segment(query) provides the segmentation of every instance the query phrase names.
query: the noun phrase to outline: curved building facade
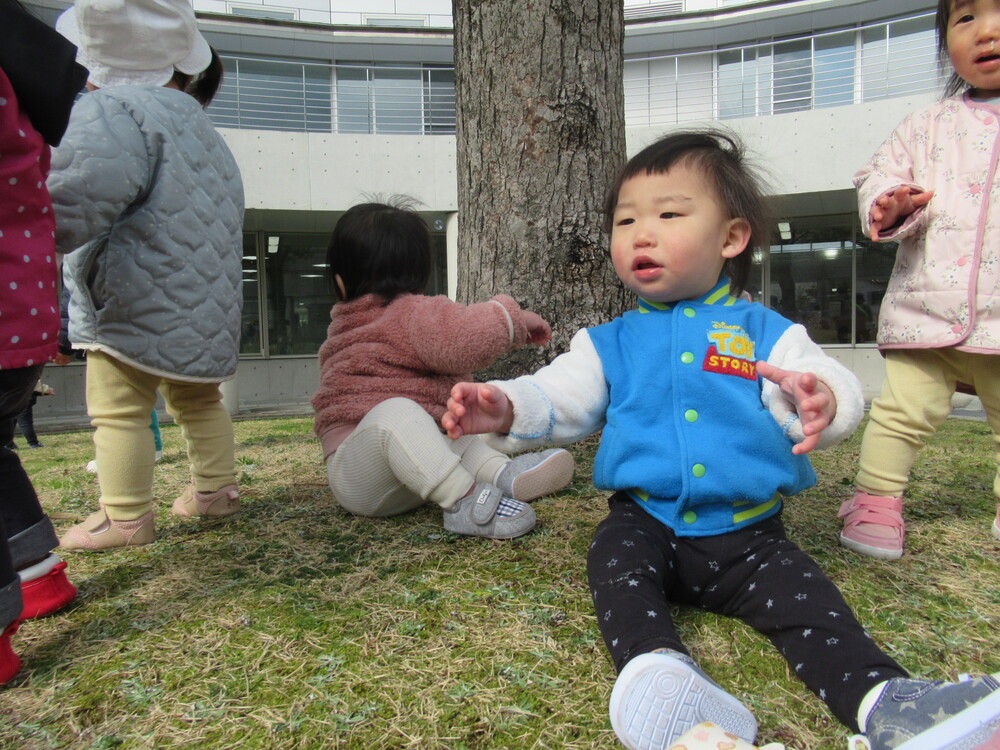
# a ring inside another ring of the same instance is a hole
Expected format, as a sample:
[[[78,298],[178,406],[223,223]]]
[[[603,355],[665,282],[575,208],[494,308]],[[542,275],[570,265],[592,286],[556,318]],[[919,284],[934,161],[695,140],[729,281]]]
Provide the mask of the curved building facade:
[[[373,195],[407,194],[419,200],[435,238],[434,292],[450,293],[456,274],[454,241],[457,218],[454,81],[449,0],[370,0],[364,4],[331,0],[195,0],[200,27],[227,64],[226,82],[209,112],[239,160],[246,185],[243,334],[238,378],[226,391],[233,412],[306,411],[316,380],[316,352],[325,335],[332,298],[323,272],[326,242],[335,220],[350,206]],[[626,1],[625,120],[630,154],[671,129],[721,123],[741,134],[767,174],[781,213],[772,248],[757,258],[752,289],[755,298],[807,326],[815,340],[859,375],[868,398],[876,394],[884,370],[874,342],[875,321],[893,262],[894,247],[870,242],[860,234],[851,176],[908,112],[940,95],[943,80],[933,27],[934,3],[909,0],[674,0],[667,2]],[[82,366],[49,367],[44,377],[60,394],[37,405],[36,418],[46,421],[85,421]],[[50,21],[68,4],[55,0],[27,3]]]

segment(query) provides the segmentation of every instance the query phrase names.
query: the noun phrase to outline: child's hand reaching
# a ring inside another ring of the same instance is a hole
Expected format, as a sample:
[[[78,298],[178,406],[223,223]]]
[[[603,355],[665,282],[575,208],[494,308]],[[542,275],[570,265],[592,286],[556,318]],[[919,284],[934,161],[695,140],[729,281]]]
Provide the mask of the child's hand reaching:
[[[797,455],[808,453],[818,445],[820,433],[830,424],[836,414],[836,400],[831,390],[812,373],[783,370],[764,361],[758,361],[756,365],[758,374],[779,386],[780,390],[794,404],[800,420],[805,439],[793,447],[792,452]]]
[[[921,207],[927,204],[933,195],[933,191],[920,191],[907,186],[902,186],[877,198],[870,211],[870,238],[874,241],[878,241],[882,231],[892,227]]]
[[[522,309],[522,320],[526,327],[528,332],[528,343],[540,346],[543,346],[551,340],[552,334],[551,328],[548,322],[536,313]]]
[[[495,432],[508,433],[513,420],[513,408],[505,393],[493,385],[462,382],[453,386],[447,405],[447,410],[441,419],[441,423],[450,438],[457,439],[463,435]]]

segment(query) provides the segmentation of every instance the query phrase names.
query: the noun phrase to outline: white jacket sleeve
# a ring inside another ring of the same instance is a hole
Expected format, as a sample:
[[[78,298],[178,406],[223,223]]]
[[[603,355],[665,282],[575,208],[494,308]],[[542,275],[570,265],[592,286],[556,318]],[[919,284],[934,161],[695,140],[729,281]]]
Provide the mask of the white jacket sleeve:
[[[600,359],[585,328],[573,336],[569,350],[535,373],[512,380],[490,382],[505,392],[513,405],[514,419],[509,433],[505,435],[495,433],[484,436],[492,447],[504,452],[515,452],[544,445],[564,445],[583,439],[603,427],[609,400],[608,388]]]
[[[818,448],[826,448],[837,444],[851,435],[856,429],[864,414],[864,401],[859,380],[851,371],[828,355],[811,339],[802,325],[797,324],[790,327],[781,337],[773,348],[766,362],[782,369],[803,372],[810,372],[831,389],[836,400],[836,414],[830,425],[821,433]],[[793,403],[785,397],[777,384],[763,378],[762,401],[790,439],[797,443],[804,439],[801,424]]]

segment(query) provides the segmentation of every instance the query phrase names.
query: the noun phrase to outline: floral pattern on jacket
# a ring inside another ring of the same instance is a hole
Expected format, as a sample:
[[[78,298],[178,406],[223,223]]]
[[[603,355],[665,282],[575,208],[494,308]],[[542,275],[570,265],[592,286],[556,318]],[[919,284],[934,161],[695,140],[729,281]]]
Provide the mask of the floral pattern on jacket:
[[[1000,309],[997,301],[1000,294],[1000,185],[997,178],[997,161],[1000,150],[1000,109],[964,95],[939,101],[908,116],[853,179],[858,191],[862,228],[866,235],[870,232],[869,211],[877,197],[904,185],[935,192],[929,203],[906,218],[902,224],[882,232],[881,239],[901,241],[880,313],[877,340],[881,349],[950,347],[981,353],[1000,353]]]

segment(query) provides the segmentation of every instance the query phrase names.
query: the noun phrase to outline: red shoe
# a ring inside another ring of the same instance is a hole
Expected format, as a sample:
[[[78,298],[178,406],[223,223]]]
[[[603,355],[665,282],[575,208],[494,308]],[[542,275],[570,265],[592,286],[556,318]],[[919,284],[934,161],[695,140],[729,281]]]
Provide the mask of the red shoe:
[[[19,620],[41,617],[55,612],[69,604],[77,596],[77,589],[68,579],[65,573],[66,563],[53,553],[39,563],[20,571],[23,607]]]
[[[14,677],[19,671],[21,666],[21,662],[17,655],[13,652],[10,642],[10,638],[17,630],[20,623],[16,619],[12,624],[7,627],[0,636],[0,685],[4,684]]]

